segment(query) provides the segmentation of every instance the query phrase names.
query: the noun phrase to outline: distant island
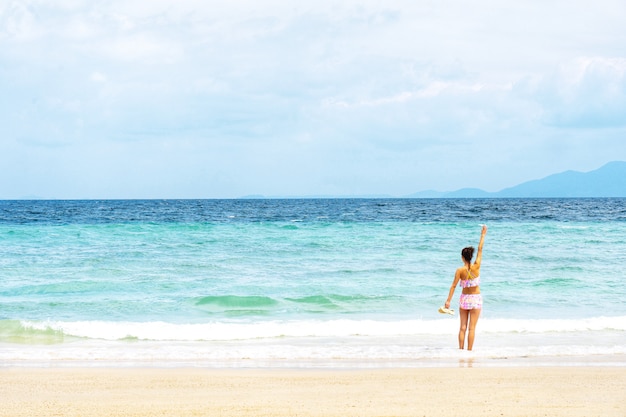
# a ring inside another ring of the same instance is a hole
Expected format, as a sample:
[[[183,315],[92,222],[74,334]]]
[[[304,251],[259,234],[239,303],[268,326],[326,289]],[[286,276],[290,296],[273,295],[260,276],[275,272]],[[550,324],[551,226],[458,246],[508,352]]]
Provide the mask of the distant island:
[[[418,198],[550,198],[600,198],[619,197],[626,198],[626,160],[610,162],[598,169],[585,173],[571,170],[551,175],[541,179],[529,181],[497,192],[489,192],[474,188],[466,188],[450,192],[430,191],[423,191],[400,197],[388,195],[360,195],[344,196],[320,195],[298,196],[277,196],[269,197],[261,195],[251,195],[240,197],[242,199],[268,199],[313,198]]]
[[[451,192],[423,191],[409,195],[408,198],[559,198],[626,197],[626,161],[614,161],[607,164],[598,169],[589,172],[567,171],[551,175],[541,179],[529,181],[497,192],[487,192],[480,189],[466,188]]]

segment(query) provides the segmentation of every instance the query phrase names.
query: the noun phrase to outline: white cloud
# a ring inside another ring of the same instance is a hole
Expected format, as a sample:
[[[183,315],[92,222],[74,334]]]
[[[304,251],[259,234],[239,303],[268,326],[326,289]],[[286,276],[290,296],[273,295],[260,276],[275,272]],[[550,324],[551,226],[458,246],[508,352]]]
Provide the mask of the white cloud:
[[[41,34],[40,29],[37,24],[37,20],[33,9],[29,3],[12,0],[0,5],[0,40],[14,39],[21,41],[26,41],[36,38]]]
[[[349,195],[352,187],[366,193],[409,193],[425,188],[453,189],[468,185],[494,189],[563,169],[592,169],[611,159],[626,159],[623,137],[626,111],[625,86],[626,9],[621,1],[599,0],[590,15],[586,1],[469,2],[351,0],[338,3],[327,1],[240,0],[225,2],[198,0],[115,0],[110,2],[13,0],[0,4],[0,134],[15,146],[0,149],[0,163],[11,162],[11,154],[28,155],[29,148],[61,146],[75,159],[92,160],[91,154],[113,145],[118,152],[129,151],[143,171],[142,184],[154,177],[155,184],[174,184],[162,192],[171,194],[197,170],[204,176],[221,179],[212,196],[295,193],[324,194],[327,190]],[[469,149],[484,156],[471,185],[462,183],[455,162],[466,157]],[[106,164],[128,166],[128,182],[133,182],[132,158],[117,162],[113,151],[108,159],[88,170],[94,188],[107,174]],[[175,170],[166,181],[154,166],[195,167]],[[40,160],[28,157],[31,164],[48,164],[54,157],[42,151]],[[24,176],[23,187],[36,187],[39,178]],[[602,131],[604,149],[596,149],[597,131]],[[555,161],[555,148],[569,159]],[[121,182],[119,193],[132,197]]]
[[[542,77],[525,80],[518,85],[517,91],[529,99],[535,100],[542,106],[544,114],[543,119],[547,124],[562,127],[599,128],[614,127],[626,127],[626,58],[594,57],[581,57],[561,64],[554,72],[548,73]]]
[[[96,82],[100,83],[108,81],[107,80],[107,76],[101,72],[95,71],[90,76],[90,80]]]
[[[180,47],[177,43],[169,41],[165,39],[159,39],[153,36],[144,34],[133,34],[105,40],[101,43],[102,52],[108,57],[112,59],[130,62],[139,62],[143,65],[149,64],[170,63],[175,63],[182,57],[183,53]]]

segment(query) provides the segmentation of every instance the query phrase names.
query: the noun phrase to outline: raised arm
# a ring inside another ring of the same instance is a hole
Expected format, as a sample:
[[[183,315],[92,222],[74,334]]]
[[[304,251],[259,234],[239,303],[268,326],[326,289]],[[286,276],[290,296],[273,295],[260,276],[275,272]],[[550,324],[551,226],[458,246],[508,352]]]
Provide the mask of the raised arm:
[[[482,228],[481,235],[478,247],[476,259],[474,263],[478,269],[479,267],[480,269],[480,265],[482,257],[482,251],[484,243],[484,239],[487,232],[487,226],[483,224]]]

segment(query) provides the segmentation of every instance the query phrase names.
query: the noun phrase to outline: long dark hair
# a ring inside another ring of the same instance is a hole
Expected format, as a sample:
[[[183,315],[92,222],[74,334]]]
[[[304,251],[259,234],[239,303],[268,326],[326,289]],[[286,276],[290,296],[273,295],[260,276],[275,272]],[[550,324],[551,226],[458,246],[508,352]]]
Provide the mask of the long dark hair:
[[[470,246],[471,247],[467,247],[463,248],[461,253],[464,260],[466,260],[471,267],[471,262],[475,249],[474,247]]]

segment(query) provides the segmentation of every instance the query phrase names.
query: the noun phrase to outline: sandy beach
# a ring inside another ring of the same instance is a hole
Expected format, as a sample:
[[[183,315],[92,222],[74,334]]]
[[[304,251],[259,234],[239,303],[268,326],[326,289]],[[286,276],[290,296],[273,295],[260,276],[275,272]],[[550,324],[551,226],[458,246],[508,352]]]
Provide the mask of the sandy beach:
[[[0,370],[0,416],[317,416],[443,416],[447,415],[482,416],[581,416],[622,417],[626,415],[626,367],[581,367],[559,366],[555,367],[532,367],[438,368],[321,370],[311,369],[229,369],[87,368],[7,368]]]

